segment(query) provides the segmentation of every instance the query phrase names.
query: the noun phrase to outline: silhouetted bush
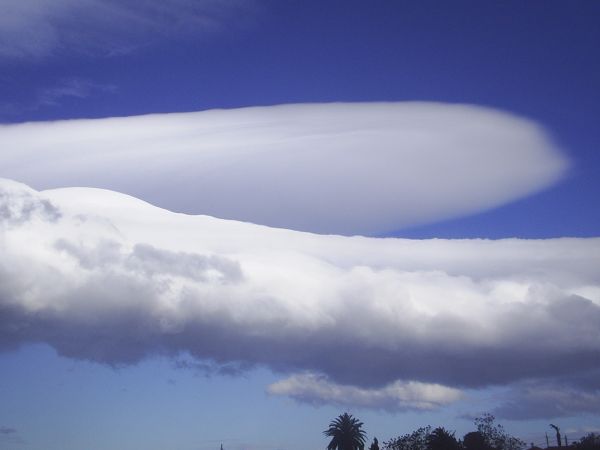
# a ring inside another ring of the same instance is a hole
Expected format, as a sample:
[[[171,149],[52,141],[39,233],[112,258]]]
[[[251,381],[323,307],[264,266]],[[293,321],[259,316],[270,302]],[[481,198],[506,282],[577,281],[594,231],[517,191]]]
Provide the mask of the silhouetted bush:
[[[466,434],[462,442],[455,438],[454,432],[450,432],[442,427],[438,427],[433,430],[428,426],[420,428],[415,431],[384,442],[384,449],[389,450],[524,450],[525,442],[508,434],[501,425],[495,423],[495,418],[490,414],[485,414],[474,420],[477,430]],[[595,448],[592,450],[600,450]]]
[[[461,450],[461,446],[458,440],[454,437],[454,432],[450,432],[442,427],[438,427],[432,431],[427,438],[427,450]]]
[[[431,426],[423,427],[411,433],[400,436],[384,443],[384,447],[389,450],[427,450],[427,439],[431,432]]]
[[[577,450],[600,450],[600,434],[594,433],[593,432],[588,434],[572,445]]]
[[[478,431],[474,431],[466,434],[463,438],[463,446],[465,450],[491,450],[491,448],[487,442],[483,434]]]
[[[485,414],[480,417],[476,418],[474,422],[477,428],[477,432],[481,434],[485,444],[485,447],[476,448],[469,448],[469,450],[520,450],[524,449],[526,445],[525,442],[518,438],[511,436],[504,430],[503,426],[495,423],[495,417],[490,414]]]

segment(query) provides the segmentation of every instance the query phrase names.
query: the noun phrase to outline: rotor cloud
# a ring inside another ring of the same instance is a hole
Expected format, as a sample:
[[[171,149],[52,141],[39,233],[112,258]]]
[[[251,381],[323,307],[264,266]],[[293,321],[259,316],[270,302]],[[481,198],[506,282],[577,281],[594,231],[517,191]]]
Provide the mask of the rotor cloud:
[[[401,408],[448,403],[459,396],[456,389],[516,383],[525,380],[567,380],[585,390],[580,374],[599,370],[600,342],[600,238],[569,238],[545,240],[412,240],[318,235],[213,218],[172,213],[126,195],[99,189],[69,188],[39,192],[14,181],[0,181],[0,342],[5,349],[27,342],[46,342],[63,355],[111,364],[130,364],[156,354],[178,355],[183,353],[218,364],[262,365],[286,374],[316,374],[316,379],[296,376],[271,391],[301,399],[340,401],[334,392],[341,386],[354,397],[375,407],[383,392],[394,392]]]

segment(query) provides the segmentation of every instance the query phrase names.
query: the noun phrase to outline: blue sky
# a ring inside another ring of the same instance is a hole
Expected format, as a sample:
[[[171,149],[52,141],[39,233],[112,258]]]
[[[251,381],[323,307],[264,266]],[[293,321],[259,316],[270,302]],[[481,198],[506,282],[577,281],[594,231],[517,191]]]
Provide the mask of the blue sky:
[[[596,381],[598,355],[598,278],[584,264],[597,261],[598,236],[600,213],[596,206],[600,187],[600,131],[597,126],[600,109],[599,3],[591,1],[434,2],[354,1],[149,1],[141,5],[133,1],[7,0],[0,23],[0,122],[11,126],[0,129],[0,177],[13,178],[37,190],[84,185],[128,193],[167,209],[190,212],[183,203],[174,204],[197,166],[174,166],[186,181],[158,196],[171,173],[152,167],[156,178],[126,183],[142,160],[139,153],[126,160],[94,159],[104,150],[85,134],[72,144],[41,145],[34,140],[40,135],[63,139],[77,129],[70,121],[54,126],[45,122],[69,119],[88,119],[301,103],[426,101],[430,128],[440,130],[446,109],[439,104],[468,104],[474,130],[498,110],[507,115],[506,129],[493,138],[508,146],[512,130],[526,129],[523,139],[501,150],[485,139],[477,141],[488,153],[501,192],[523,185],[511,195],[485,197],[481,204],[452,203],[450,213],[440,206],[445,180],[424,171],[421,191],[411,184],[386,187],[384,171],[377,175],[381,182],[362,201],[342,175],[336,181],[361,208],[332,210],[314,222],[295,222],[291,212],[305,207],[291,200],[289,211],[265,205],[264,225],[278,224],[289,216],[292,229],[359,234],[368,226],[368,235],[381,237],[470,239],[456,249],[427,243],[414,249],[417,269],[443,267],[447,278],[401,278],[419,293],[429,285],[490,299],[455,275],[491,280],[510,297],[522,287],[548,288],[539,297],[551,303],[556,291],[578,295],[591,303],[578,302],[591,331],[563,344],[572,369],[552,372],[549,346],[532,347],[543,356],[527,366],[528,344],[514,350],[515,359],[505,356],[511,340],[500,341],[498,353],[465,360],[463,369],[454,369],[449,355],[446,377],[431,373],[431,359],[414,357],[424,368],[412,371],[367,359],[368,351],[358,351],[349,376],[317,355],[319,337],[307,338],[305,362],[284,356],[300,344],[253,349],[247,358],[225,346],[206,349],[167,342],[168,352],[156,352],[150,343],[142,357],[120,360],[117,353],[122,324],[106,323],[115,334],[102,357],[73,347],[89,338],[75,327],[69,314],[57,329],[28,315],[14,320],[10,309],[1,309],[2,323],[32,323],[41,330],[21,340],[8,328],[0,334],[0,369],[4,375],[0,395],[0,449],[218,449],[222,441],[226,450],[325,448],[322,431],[333,417],[348,409],[364,421],[369,435],[383,441],[426,424],[443,425],[461,435],[473,428],[469,416],[494,410],[511,432],[542,445],[549,420],[556,420],[572,439],[598,427],[599,386]],[[382,244],[349,243],[347,252],[332,241],[318,241],[326,250],[310,250],[311,263],[305,266],[297,248],[283,245],[273,261],[292,261],[318,277],[332,274],[319,264],[335,261],[337,271],[364,264],[373,270],[378,295],[386,295],[397,283],[383,268],[409,270],[390,256],[382,257]],[[421,409],[406,404],[388,409],[317,395],[310,387],[329,389],[326,383],[376,390],[400,374],[399,380],[441,384],[448,389],[432,399],[433,408]],[[472,184],[463,191],[465,197],[484,188],[473,174],[485,173],[460,152],[469,135],[459,131],[456,145],[437,143],[431,149]],[[516,259],[514,273],[505,268],[504,247],[484,248],[475,238],[547,239],[573,236],[583,241],[540,241],[541,263],[531,256],[527,240],[505,250]],[[335,217],[358,216],[368,205],[380,203],[381,220],[347,229],[336,229]],[[103,125],[90,122],[89,129],[112,138],[105,148],[126,148],[110,131],[128,132],[137,123],[122,119]],[[419,204],[430,194],[439,200],[420,216],[407,207],[396,216],[382,216],[381,210],[395,207],[390,197]],[[228,205],[223,217],[244,220],[243,202],[258,210],[264,206],[250,195],[229,203],[226,194],[216,203]],[[287,186],[275,174],[269,188],[319,198],[318,182]],[[226,375],[176,351],[191,352],[225,364],[241,361],[241,370]],[[164,243],[149,232],[154,248],[164,244],[162,258],[198,262],[175,243]],[[368,294],[375,289],[368,275],[350,270],[340,278]],[[232,124],[240,117],[254,119],[256,109],[222,115],[186,116]],[[483,366],[501,359],[519,366],[495,378]],[[47,195],[64,211],[83,206],[61,193]],[[334,122],[353,107],[309,110]],[[207,188],[227,190],[231,175],[220,172]],[[245,250],[230,250],[224,257],[260,254],[250,243],[240,241]],[[169,136],[172,154],[185,155],[188,142]],[[300,109],[275,110],[282,121],[305,117]],[[166,115],[139,122],[142,130],[163,126]],[[528,154],[540,129],[545,143],[537,154]],[[584,320],[562,310],[559,298],[555,306],[573,326]],[[282,124],[259,117],[268,132],[280,132]],[[377,104],[356,111],[362,119],[381,111]],[[11,125],[33,121],[41,123],[24,134]],[[479,384],[463,370],[470,364],[486,381]],[[129,135],[137,152],[144,152],[143,135]],[[509,402],[521,394],[530,401],[521,411]],[[71,167],[59,157],[63,151],[70,156],[85,152]],[[19,277],[17,258],[14,270],[7,262],[0,275]],[[318,242],[288,234],[276,242]],[[436,352],[419,340],[414,350],[428,356]],[[308,136],[313,130],[310,118],[295,132]],[[390,117],[404,117],[403,102],[389,110]],[[563,405],[564,415],[547,406],[548,397]],[[477,272],[478,257],[497,266]],[[547,326],[532,308],[533,328]],[[335,165],[336,154],[323,154],[323,165]],[[360,370],[362,364],[374,363],[373,376]],[[22,235],[6,233],[7,242],[19,243]],[[269,157],[256,160],[272,174]],[[23,229],[35,238],[47,228]],[[331,142],[317,141],[315,151],[324,151]],[[310,181],[310,164],[297,172]],[[32,148],[31,159],[19,159],[24,148]],[[344,122],[341,136],[351,136],[352,128]],[[30,284],[45,287],[43,273]],[[276,297],[278,284],[270,279],[270,293]],[[427,260],[430,251],[440,255],[435,264]],[[100,173],[99,167],[114,167],[112,174]],[[102,214],[120,224],[108,208]],[[374,140],[383,148],[396,141]],[[316,378],[293,378],[308,371]],[[519,269],[534,281],[519,279]],[[454,402],[455,388],[464,396]],[[131,253],[143,260],[138,246]],[[480,312],[485,321],[493,309]],[[160,161],[170,163],[168,150]],[[542,177],[537,169],[549,163]],[[562,162],[551,165],[558,153]],[[250,262],[262,263],[263,254]]]

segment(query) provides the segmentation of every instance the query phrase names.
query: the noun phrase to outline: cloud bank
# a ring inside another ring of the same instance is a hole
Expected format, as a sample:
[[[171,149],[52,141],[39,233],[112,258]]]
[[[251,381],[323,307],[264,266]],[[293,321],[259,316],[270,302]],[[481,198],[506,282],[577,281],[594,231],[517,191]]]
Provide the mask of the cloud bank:
[[[343,403],[345,397],[360,405],[389,409],[426,408],[445,404],[460,396],[459,390],[493,385],[560,384],[591,395],[599,389],[592,374],[600,371],[600,238],[569,238],[545,240],[411,240],[317,235],[201,216],[175,214],[125,195],[100,189],[70,188],[38,192],[14,181],[2,180],[0,186],[0,347],[10,349],[27,342],[46,342],[63,355],[110,364],[131,364],[151,355],[185,355],[223,367],[265,366],[292,377],[270,387],[271,393],[291,396],[302,401]]]
[[[222,30],[225,20],[231,28],[233,13],[248,12],[252,3],[233,0],[146,0],[142,2],[131,0],[3,0],[2,5],[3,13],[0,17],[0,58],[37,60],[66,53],[107,56],[123,53],[128,53],[137,48],[148,45],[160,38],[177,38],[202,35]]]
[[[17,179],[39,189],[73,186],[99,187],[126,193],[173,211],[206,215],[304,231],[343,234],[380,234],[405,227],[457,217],[490,209],[547,188],[564,176],[569,164],[542,128],[531,121],[488,108],[423,102],[346,104],[299,104],[135,117],[20,124],[0,126],[0,176]]]

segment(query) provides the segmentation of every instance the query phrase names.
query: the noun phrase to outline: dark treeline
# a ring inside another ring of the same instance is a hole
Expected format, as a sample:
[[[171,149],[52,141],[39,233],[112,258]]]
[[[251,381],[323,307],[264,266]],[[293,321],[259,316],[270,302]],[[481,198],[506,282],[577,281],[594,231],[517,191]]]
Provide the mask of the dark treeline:
[[[422,427],[410,433],[399,436],[382,443],[382,450],[524,450],[528,447],[524,441],[507,433],[502,425],[496,423],[493,415],[485,414],[474,419],[475,430],[467,433],[461,438],[457,438],[454,431],[450,431],[443,427],[432,428],[431,426]],[[361,422],[348,413],[344,413],[332,421],[324,434],[331,438],[326,450],[364,450],[366,441],[366,433]],[[563,448],[573,450],[600,450],[600,434],[590,433],[578,440]],[[375,437],[368,450],[380,450],[379,441]],[[532,446],[531,450],[538,449]]]

